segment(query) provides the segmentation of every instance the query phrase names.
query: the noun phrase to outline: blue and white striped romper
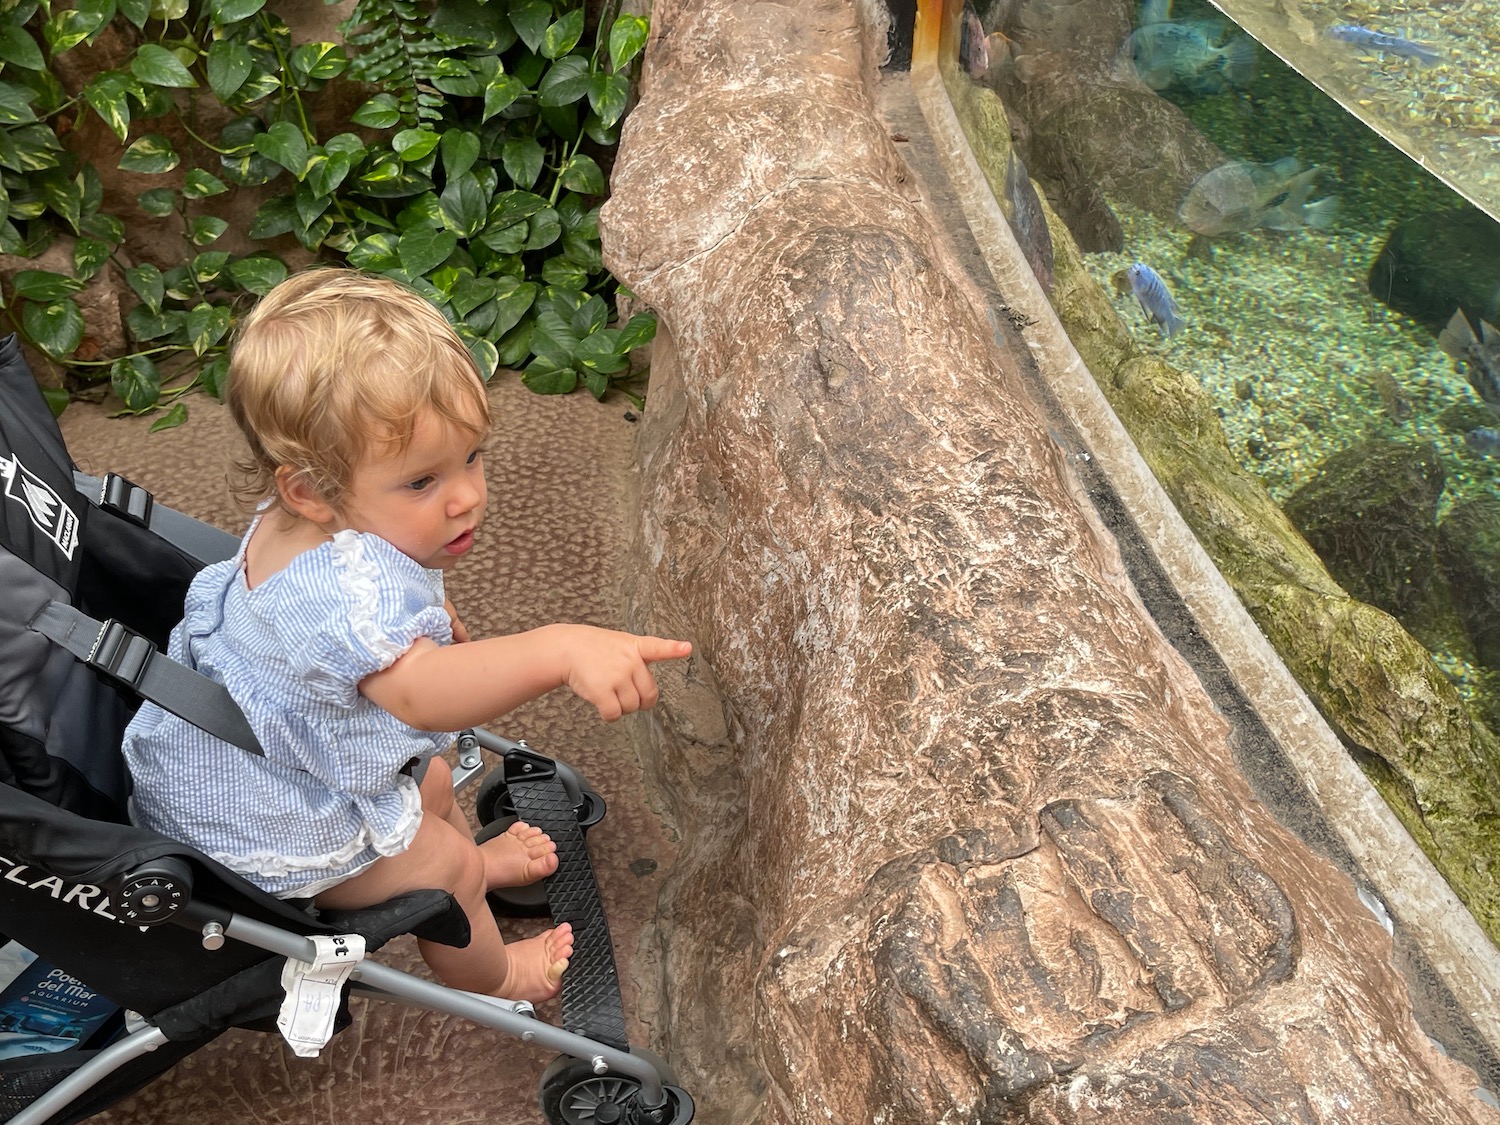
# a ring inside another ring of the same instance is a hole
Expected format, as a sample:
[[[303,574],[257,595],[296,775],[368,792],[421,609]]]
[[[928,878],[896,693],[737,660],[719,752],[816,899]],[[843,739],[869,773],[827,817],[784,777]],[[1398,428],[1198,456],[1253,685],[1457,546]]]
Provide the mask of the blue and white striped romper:
[[[251,590],[242,563],[254,522],[234,559],[206,567],[190,584],[183,621],[172,632],[168,653],[225,685],[244,712],[267,754],[263,759],[238,748],[147,702],[126,730],[124,750],[133,780],[132,817],[138,824],[192,845],[277,897],[310,897],[352,876],[382,856],[398,854],[411,845],[422,815],[417,785],[404,769],[415,759],[425,760],[453,743],[453,734],[417,731],[366,699],[357,689],[361,679],[392,664],[421,636],[446,645],[453,640],[440,571],[425,569],[378,536],[346,530],[304,554]]]

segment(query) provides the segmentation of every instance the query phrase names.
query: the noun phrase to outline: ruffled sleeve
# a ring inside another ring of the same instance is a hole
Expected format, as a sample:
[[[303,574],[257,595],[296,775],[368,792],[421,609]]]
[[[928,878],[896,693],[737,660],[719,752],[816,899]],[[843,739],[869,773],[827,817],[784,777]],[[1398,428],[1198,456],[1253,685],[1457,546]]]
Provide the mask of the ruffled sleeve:
[[[377,536],[347,530],[338,532],[330,543],[293,563],[313,570],[292,585],[297,592],[293,603],[281,607],[276,624],[292,671],[313,699],[337,706],[353,706],[362,679],[393,664],[418,638],[426,636],[441,644],[452,643],[451,621],[445,609],[441,585],[428,571]]]

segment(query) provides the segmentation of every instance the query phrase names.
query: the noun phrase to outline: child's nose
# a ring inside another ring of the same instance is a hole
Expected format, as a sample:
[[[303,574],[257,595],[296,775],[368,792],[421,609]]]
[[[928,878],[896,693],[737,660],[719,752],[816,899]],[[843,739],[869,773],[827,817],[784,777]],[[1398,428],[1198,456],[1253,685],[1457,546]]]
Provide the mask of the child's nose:
[[[484,490],[482,486],[463,481],[456,484],[449,496],[448,506],[450,515],[455,516],[461,515],[471,511],[482,504],[484,499]]]

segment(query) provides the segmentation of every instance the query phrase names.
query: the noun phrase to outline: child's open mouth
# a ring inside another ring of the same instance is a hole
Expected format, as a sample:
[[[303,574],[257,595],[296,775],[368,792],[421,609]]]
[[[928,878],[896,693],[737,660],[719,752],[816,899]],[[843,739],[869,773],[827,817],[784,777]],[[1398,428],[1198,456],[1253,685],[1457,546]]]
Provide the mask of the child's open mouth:
[[[463,533],[445,545],[444,551],[452,555],[461,555],[469,551],[474,541],[474,531],[471,529]]]

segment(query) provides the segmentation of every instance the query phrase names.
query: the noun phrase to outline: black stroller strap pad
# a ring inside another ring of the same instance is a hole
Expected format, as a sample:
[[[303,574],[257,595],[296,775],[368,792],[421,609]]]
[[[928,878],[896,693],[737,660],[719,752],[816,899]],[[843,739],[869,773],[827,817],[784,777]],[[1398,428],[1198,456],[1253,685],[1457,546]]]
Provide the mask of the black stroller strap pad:
[[[52,600],[30,623],[31,628],[65,649],[82,662],[120,682],[144,698],[230,744],[262,757],[264,752],[246,718],[224,686],[162,654],[150,640],[113,620],[101,622],[64,603]]]
[[[75,487],[90,503],[145,527],[201,564],[206,565],[233,557],[238,548],[238,540],[230,533],[164,506],[155,504],[151,493],[118,474],[108,473],[103,479],[74,470]]]
[[[519,776],[507,767],[507,788],[519,819],[544,830],[557,845],[558,869],[545,881],[549,908],[555,923],[569,922],[573,927],[574,949],[568,969],[563,973],[561,1000],[563,1024],[567,1029],[628,1051],[624,1012],[611,938],[583,831],[569,795],[554,771],[543,769],[535,771],[542,776]]]

